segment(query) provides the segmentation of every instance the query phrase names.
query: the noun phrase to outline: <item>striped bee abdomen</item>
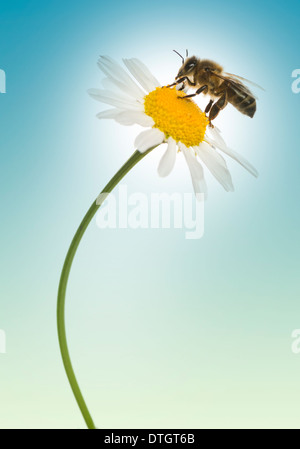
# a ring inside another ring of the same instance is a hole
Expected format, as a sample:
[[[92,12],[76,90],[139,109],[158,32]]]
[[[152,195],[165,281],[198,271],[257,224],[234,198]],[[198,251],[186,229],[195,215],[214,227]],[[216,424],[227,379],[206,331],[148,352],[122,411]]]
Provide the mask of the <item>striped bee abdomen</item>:
[[[244,86],[245,85],[240,84],[235,81],[234,86],[230,85],[227,89],[227,98],[230,103],[240,112],[252,118],[256,111],[256,100],[251,91]]]

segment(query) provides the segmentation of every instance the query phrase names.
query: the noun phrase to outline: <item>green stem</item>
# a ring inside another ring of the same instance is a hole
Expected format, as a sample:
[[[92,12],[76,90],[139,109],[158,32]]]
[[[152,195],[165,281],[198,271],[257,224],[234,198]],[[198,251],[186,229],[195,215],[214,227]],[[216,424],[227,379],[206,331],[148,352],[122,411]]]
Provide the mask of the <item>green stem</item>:
[[[84,217],[70,245],[63,267],[59,284],[57,306],[57,319],[58,335],[61,354],[67,376],[74,395],[87,426],[90,430],[96,428],[85,402],[79,387],[72,365],[67,344],[65,325],[65,299],[67,284],[73,260],[80,242],[90,222],[101,205],[107,196],[127,173],[155,147],[153,147],[143,153],[136,151],[133,154],[114,176],[105,187],[96,201],[95,200]]]

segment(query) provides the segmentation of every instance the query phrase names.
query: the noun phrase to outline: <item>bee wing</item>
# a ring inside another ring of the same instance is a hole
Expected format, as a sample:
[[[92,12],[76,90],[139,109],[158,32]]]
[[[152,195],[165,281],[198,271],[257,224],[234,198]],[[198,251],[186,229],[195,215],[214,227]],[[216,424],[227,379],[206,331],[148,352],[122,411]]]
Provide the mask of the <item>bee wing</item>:
[[[248,95],[250,94],[250,95],[256,99],[258,99],[258,97],[251,92],[245,85],[240,82],[239,82],[233,78],[227,77],[229,78],[225,78],[231,83],[231,88],[236,91],[236,92],[238,95],[241,91]]]
[[[258,98],[243,84],[237,79],[232,76],[223,76],[214,72],[211,72],[211,74],[224,80],[225,81],[229,82],[231,84],[231,88],[238,94],[240,94],[241,91],[248,95],[250,95],[256,99]]]
[[[261,90],[265,91],[265,89],[259,85],[247,79],[240,76],[236,75],[226,72],[223,73],[228,76],[234,78],[232,79],[236,78],[236,79],[244,81],[256,87],[261,89]]]

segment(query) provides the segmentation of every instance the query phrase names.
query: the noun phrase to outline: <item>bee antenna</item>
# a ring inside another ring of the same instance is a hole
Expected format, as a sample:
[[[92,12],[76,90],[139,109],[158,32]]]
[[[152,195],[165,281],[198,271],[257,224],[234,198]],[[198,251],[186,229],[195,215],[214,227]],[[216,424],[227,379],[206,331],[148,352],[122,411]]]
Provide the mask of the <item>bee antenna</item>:
[[[186,49],[186,59],[188,56],[188,49]]]
[[[176,50],[172,50],[178,55],[179,55],[179,56],[182,60],[183,65],[184,63],[184,59],[181,54],[179,54]]]

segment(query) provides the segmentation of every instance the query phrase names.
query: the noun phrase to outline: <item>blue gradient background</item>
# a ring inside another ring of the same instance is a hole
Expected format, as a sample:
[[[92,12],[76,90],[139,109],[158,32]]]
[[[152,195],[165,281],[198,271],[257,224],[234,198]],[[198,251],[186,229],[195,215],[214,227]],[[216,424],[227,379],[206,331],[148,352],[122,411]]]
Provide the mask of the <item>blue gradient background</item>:
[[[108,54],[120,61],[122,57],[139,57],[163,83],[171,82],[179,66],[179,58],[172,52],[173,48],[217,60],[229,71],[251,79],[266,87],[266,92],[259,92],[258,112],[252,121],[229,106],[217,121],[227,142],[251,161],[261,174],[256,180],[233,161],[228,161],[236,189],[235,194],[227,194],[208,173],[209,199],[205,206],[205,234],[201,240],[185,240],[183,230],[99,230],[93,220],[78,251],[71,274],[67,298],[67,331],[73,364],[89,407],[98,427],[107,428],[263,428],[300,428],[299,391],[300,356],[291,352],[292,330],[300,327],[299,278],[300,176],[299,119],[300,95],[291,93],[292,71],[300,67],[299,46],[300,6],[298,1],[206,2],[190,1],[187,8],[181,1],[140,3],[134,1],[106,3],[91,0],[41,3],[36,1],[0,1],[0,66],[7,74],[7,94],[0,94],[1,204],[1,239],[0,328],[6,330],[7,354],[0,354],[0,428],[82,428],[84,424],[68,384],[60,357],[56,333],[56,295],[60,272],[69,243],[83,215],[101,189],[132,152],[136,129],[122,127],[114,122],[100,122],[94,115],[102,108],[87,95],[87,88],[100,86],[102,75],[95,64],[100,54]],[[192,191],[191,181],[183,160],[178,158],[174,172],[166,179],[158,179],[156,168],[162,149],[158,149],[140,163],[123,181],[131,192]]]

